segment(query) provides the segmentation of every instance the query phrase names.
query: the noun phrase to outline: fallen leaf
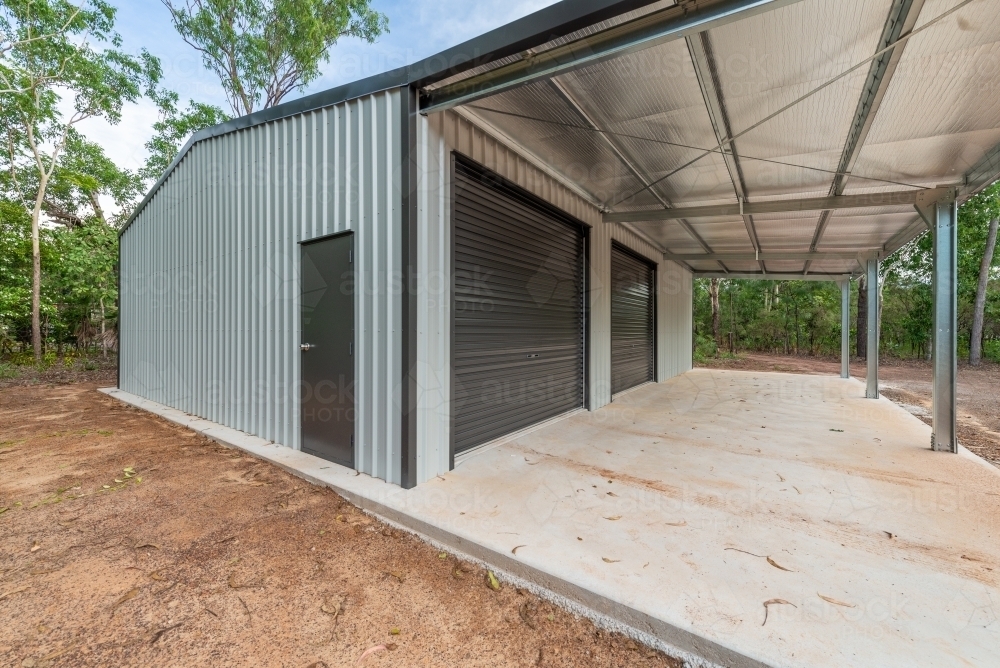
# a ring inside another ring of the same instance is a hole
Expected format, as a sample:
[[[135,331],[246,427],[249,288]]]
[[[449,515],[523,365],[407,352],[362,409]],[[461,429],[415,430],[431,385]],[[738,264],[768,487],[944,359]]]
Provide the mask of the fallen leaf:
[[[250,582],[242,584],[236,584],[235,578],[237,573],[231,572],[227,579],[227,582],[230,588],[236,589],[257,587],[260,586],[260,582]]]
[[[821,594],[817,593],[820,598],[829,603],[839,606],[852,608],[857,607],[853,604],[848,603],[829,597],[825,596]]]
[[[783,599],[774,598],[764,602],[763,604],[765,608],[765,617],[762,626],[765,625],[768,617],[769,607],[771,605],[791,605],[794,607],[798,607],[793,604]]]
[[[398,646],[394,643],[387,643],[385,646],[387,650],[392,651],[396,650]]]
[[[512,554],[516,555],[516,552],[519,548],[526,547],[526,545],[517,545],[519,546],[515,546],[511,551]]]
[[[114,478],[114,482],[120,484],[124,482],[124,480],[116,478],[115,480]]]
[[[529,605],[527,600],[520,605],[518,609],[519,615],[522,620],[527,626],[533,630],[536,629],[536,624],[531,618],[529,614]]]
[[[768,563],[774,567],[787,572],[795,572],[790,569],[784,567],[775,562],[769,555],[766,559]]]
[[[399,571],[392,571],[387,574],[396,579],[401,583],[403,583],[405,578],[405,574]]]
[[[120,598],[115,602],[111,609],[111,615],[113,616],[117,609],[123,604],[135,597],[138,593],[138,588],[133,588],[127,592]]]
[[[160,549],[159,545],[151,543],[143,543],[135,546],[134,549],[141,549],[145,548]]]
[[[621,519],[621,515],[618,515],[614,516],[609,516],[603,518],[610,521],[616,521]]]
[[[888,531],[884,531],[888,538],[892,539],[896,537],[896,535]]]
[[[841,433],[845,430],[841,429],[834,429],[832,428],[828,431],[835,432],[841,432]]]
[[[2,514],[8,511],[9,509],[9,507],[3,507],[1,508],[0,509],[0,514]]]
[[[170,626],[160,629],[153,634],[150,640],[150,644],[155,644],[160,638],[166,632],[179,627],[184,623],[180,622]]]
[[[394,627],[390,629],[390,635],[400,635],[401,632],[399,628]]]
[[[369,648],[362,654],[358,660],[355,665],[359,665],[363,660],[369,656],[378,652],[387,650],[387,645],[378,645]]]
[[[336,617],[344,611],[344,606],[345,598],[341,596],[335,596],[331,599],[324,600],[324,601],[320,608],[322,612],[332,615]]]
[[[671,526],[679,527],[686,526],[687,524],[685,520],[681,520],[680,522],[665,522],[666,525]]]
[[[438,558],[443,560],[447,559],[448,555],[446,554],[448,553],[442,552],[438,554]]]
[[[495,591],[499,591],[501,589],[501,585],[499,581],[495,575],[492,571],[487,571],[486,580],[487,586]]]
[[[616,497],[617,499],[618,495],[610,491],[605,494],[609,495],[607,496]]]
[[[103,485],[102,488],[105,489],[109,489],[112,487],[109,485]]]
[[[40,545],[37,541],[36,541],[30,549],[30,552],[35,552],[39,550],[41,546]]]
[[[16,594],[25,591],[31,587],[29,586],[25,586],[20,588],[8,591],[0,595],[0,601],[8,597]]]
[[[602,557],[602,559],[605,563],[609,563],[609,564],[613,563],[617,563],[621,561],[622,560],[613,560],[606,557]]]

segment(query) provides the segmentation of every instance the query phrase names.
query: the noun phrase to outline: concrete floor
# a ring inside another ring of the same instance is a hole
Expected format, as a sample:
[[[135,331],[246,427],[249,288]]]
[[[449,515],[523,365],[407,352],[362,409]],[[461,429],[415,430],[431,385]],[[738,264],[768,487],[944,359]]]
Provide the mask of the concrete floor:
[[[1000,471],[966,452],[952,455],[929,451],[930,428],[886,399],[866,400],[861,382],[819,376],[698,369],[662,384],[645,386],[592,413],[580,413],[472,456],[446,475],[408,492],[288,449],[257,443],[234,443],[335,489],[379,514],[673,646],[724,665],[817,666],[1000,666]]]

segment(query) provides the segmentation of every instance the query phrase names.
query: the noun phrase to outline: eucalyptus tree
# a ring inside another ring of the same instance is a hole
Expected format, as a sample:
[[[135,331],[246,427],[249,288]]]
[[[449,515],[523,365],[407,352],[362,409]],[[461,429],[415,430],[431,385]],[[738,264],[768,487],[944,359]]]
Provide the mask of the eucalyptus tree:
[[[342,37],[353,37],[372,42],[380,35],[388,31],[388,18],[370,7],[370,0],[161,0],[170,12],[175,27],[183,39],[201,54],[204,65],[218,76],[234,116],[240,116],[277,105],[290,93],[303,88],[320,75],[320,65],[328,60],[330,50]]]
[[[161,73],[159,61],[145,51],[135,57],[121,50],[122,39],[114,30],[115,8],[104,0],[84,0],[81,5],[59,0],[4,0],[0,5],[4,49],[0,53],[0,115],[7,144],[7,155],[13,175],[17,166],[29,165],[34,175],[33,198],[24,204],[30,208],[32,247],[32,346],[36,361],[41,359],[42,346],[40,312],[41,288],[41,259],[39,245],[39,228],[49,184],[62,159],[73,130],[82,122],[91,118],[101,118],[112,124],[119,123],[124,104],[136,101],[158,81]]]

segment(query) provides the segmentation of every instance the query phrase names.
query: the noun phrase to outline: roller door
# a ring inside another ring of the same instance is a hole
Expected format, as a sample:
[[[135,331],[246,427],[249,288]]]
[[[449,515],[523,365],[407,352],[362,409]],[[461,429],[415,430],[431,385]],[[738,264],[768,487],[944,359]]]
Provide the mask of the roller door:
[[[611,362],[612,395],[641,384],[655,379],[655,271],[651,264],[615,243],[611,251],[611,343],[612,347]]]
[[[457,453],[585,405],[585,235],[583,226],[572,218],[472,162],[455,155],[453,227],[453,453]]]

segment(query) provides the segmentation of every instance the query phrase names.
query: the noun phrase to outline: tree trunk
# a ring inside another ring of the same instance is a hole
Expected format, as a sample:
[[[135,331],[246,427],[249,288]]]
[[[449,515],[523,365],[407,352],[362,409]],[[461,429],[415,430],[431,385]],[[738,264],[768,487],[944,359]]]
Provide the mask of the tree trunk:
[[[720,319],[719,288],[719,279],[715,278],[710,280],[710,285],[709,289],[712,315],[712,333],[716,348],[716,353],[717,357],[721,346]]]
[[[969,361],[971,366],[979,366],[981,359],[986,295],[989,279],[989,274],[992,262],[1000,219],[994,217],[991,221],[981,264],[975,300],[970,346],[970,356]]]
[[[101,337],[102,357],[107,358],[106,325],[106,316],[103,295],[99,300],[101,316],[101,329],[100,327]]]
[[[856,340],[857,356],[863,360],[867,360],[867,284],[866,277],[863,273],[858,281],[857,320],[857,331]]]
[[[47,179],[43,176],[40,181],[31,220],[32,260],[31,331],[32,345],[35,362],[40,363],[42,356],[42,345],[40,311],[40,291],[41,275],[39,226]]]

